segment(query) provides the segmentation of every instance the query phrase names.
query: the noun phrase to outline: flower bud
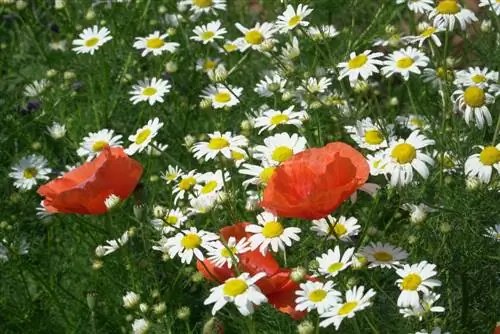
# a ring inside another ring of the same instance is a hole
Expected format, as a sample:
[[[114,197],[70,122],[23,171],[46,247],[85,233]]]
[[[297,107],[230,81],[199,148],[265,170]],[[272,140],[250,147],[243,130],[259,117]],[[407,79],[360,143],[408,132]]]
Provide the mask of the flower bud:
[[[186,321],[188,320],[191,314],[190,308],[188,306],[184,306],[177,310],[177,311],[176,315],[178,319]]]

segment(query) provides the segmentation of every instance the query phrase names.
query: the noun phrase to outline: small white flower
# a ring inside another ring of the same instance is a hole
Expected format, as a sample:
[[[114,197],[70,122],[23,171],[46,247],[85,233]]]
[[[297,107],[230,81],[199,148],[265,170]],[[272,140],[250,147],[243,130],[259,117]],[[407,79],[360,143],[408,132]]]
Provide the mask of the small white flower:
[[[211,85],[204,89],[200,97],[203,99],[210,100],[213,108],[217,109],[221,108],[230,107],[234,106],[240,103],[239,97],[241,96],[243,89],[239,87],[234,87],[230,85],[226,86],[222,84],[218,84],[214,85]]]
[[[190,264],[194,256],[199,260],[204,260],[204,256],[201,249],[207,249],[209,243],[220,238],[216,235],[202,230],[198,231],[195,227],[192,227],[188,230],[184,230],[178,233],[173,237],[166,239],[165,245],[171,258],[178,256],[180,257],[182,263]]]
[[[482,129],[486,123],[490,127],[492,124],[492,117],[487,105],[493,103],[495,99],[487,90],[474,85],[468,87],[463,90],[459,89],[452,93],[452,99],[455,105],[455,109],[463,113],[464,118],[468,126],[473,119],[477,128]]]
[[[477,147],[481,149],[481,152],[473,154],[467,158],[464,167],[466,176],[477,177],[481,182],[485,183],[489,183],[493,172],[493,168],[500,172],[500,143],[495,146],[484,146],[478,145]]]
[[[95,133],[89,133],[88,136],[84,137],[77,151],[78,156],[84,157],[87,156],[87,161],[91,160],[95,157],[106,147],[119,147],[122,143],[121,139],[123,135],[114,135],[114,130],[103,129]]]
[[[163,217],[159,218],[151,219],[151,223],[155,229],[161,231],[165,235],[180,229],[188,218],[179,208],[167,210]]]
[[[424,294],[418,306],[413,306],[406,308],[401,308],[399,311],[405,318],[410,317],[417,317],[421,322],[426,314],[430,313],[441,313],[445,311],[445,308],[440,306],[432,306],[440,297],[440,295],[432,292],[427,293],[429,294]]]
[[[170,92],[171,85],[166,80],[158,79],[153,77],[152,79],[146,78],[143,80],[139,81],[137,85],[132,85],[132,91],[129,92],[129,94],[133,95],[130,99],[134,105],[138,103],[143,101],[147,101],[151,106],[157,102],[163,103],[164,101],[163,96]]]
[[[379,58],[383,56],[383,53],[377,52],[372,54],[371,50],[367,50],[357,56],[355,52],[351,52],[348,62],[342,62],[337,65],[338,68],[341,68],[340,73],[338,79],[340,80],[348,75],[351,86],[354,86],[360,76],[364,80],[366,80],[374,74],[380,72],[376,65],[383,65],[382,61]]]
[[[128,140],[133,143],[124,151],[129,155],[133,155],[137,152],[141,152],[149,145],[151,141],[158,133],[158,130],[164,125],[159,120],[159,118],[154,118],[153,120],[149,120],[147,124],[141,128],[137,130],[135,134],[128,137]]]
[[[239,170],[239,173],[242,174],[252,176],[252,177],[246,180],[242,183],[245,188],[250,184],[259,185],[265,185],[270,179],[273,174],[276,167],[264,161],[262,166],[244,163]]]
[[[227,33],[227,31],[225,28],[221,28],[221,23],[218,19],[217,21],[213,21],[205,25],[198,26],[197,25],[193,31],[195,34],[195,36],[191,36],[190,39],[205,44],[214,42],[217,39],[224,39],[223,35]]]
[[[358,221],[355,217],[351,217],[347,218],[344,216],[340,216],[338,220],[330,215],[325,218],[320,219],[311,221],[313,225],[310,229],[316,233],[318,237],[326,237],[331,240],[351,241],[351,237],[358,235],[361,227],[358,223]]]
[[[167,170],[166,169],[165,173],[161,173],[161,178],[165,180],[167,184],[171,184],[170,183],[175,181],[180,177],[183,175],[183,171],[177,166],[168,165]]]
[[[340,300],[341,293],[334,289],[334,284],[331,280],[324,283],[318,282],[307,281],[300,284],[300,289],[295,292],[298,297],[295,299],[296,305],[295,309],[298,311],[305,311],[309,312],[314,309],[316,309],[320,315],[326,312],[333,306],[339,303],[341,299]]]
[[[375,151],[388,146],[388,139],[391,139],[392,132],[393,130],[393,126],[387,126],[388,137],[387,139],[380,126],[380,125],[374,123],[370,117],[368,117],[356,122],[356,126],[345,126],[346,131],[350,134],[351,138],[360,146],[358,147],[369,149],[367,150]]]
[[[93,55],[95,51],[99,49],[102,45],[112,39],[112,36],[109,35],[110,31],[105,27],[99,29],[99,27],[95,25],[91,28],[87,28],[79,35],[79,39],[75,39],[72,43],[75,46],[72,50],[78,54],[83,53],[89,53]]]
[[[132,291],[128,291],[125,296],[122,297],[123,301],[123,306],[126,308],[132,308],[136,306],[139,303],[140,299],[140,295],[139,295]]]
[[[398,73],[402,75],[403,79],[407,81],[409,79],[410,73],[421,74],[420,67],[426,67],[430,59],[422,52],[410,46],[405,49],[401,49],[394,52],[385,58],[387,59],[382,63],[385,65],[382,69],[382,73],[387,77],[391,77],[394,73]]]
[[[227,265],[228,269],[232,267],[234,261],[239,262],[239,254],[245,253],[251,249],[249,242],[245,237],[236,242],[236,240],[234,237],[230,237],[226,245],[219,240],[213,242],[209,244],[208,258],[215,266],[220,267]]]
[[[249,29],[244,27],[240,23],[236,23],[236,27],[244,36],[237,39],[235,43],[238,47],[238,49],[242,52],[250,48],[258,51],[262,51],[262,48],[266,41],[270,40],[277,29],[272,23],[265,22],[261,23],[258,22],[254,27]]]
[[[426,220],[428,213],[438,211],[422,203],[418,205],[410,204],[411,203],[406,203],[401,206],[402,209],[410,212],[410,221],[413,223],[417,224],[421,223]]]
[[[36,80],[31,83],[26,85],[24,88],[24,93],[23,91],[24,96],[29,97],[36,97],[42,94],[45,90],[50,84],[46,79],[42,79],[40,80]]]
[[[255,127],[260,128],[259,134],[266,130],[270,131],[281,125],[293,125],[299,128],[302,126],[302,121],[304,118],[305,111],[303,110],[294,113],[294,106],[290,106],[290,107],[282,111],[278,110],[269,109],[263,112],[260,116],[255,119]]]
[[[298,26],[302,26],[307,27],[309,24],[309,22],[303,20],[314,10],[305,5],[299,4],[296,10],[290,5],[288,5],[284,13],[277,18],[276,25],[283,34],[293,29]]]
[[[114,194],[110,194],[105,200],[105,206],[106,206],[108,210],[110,210],[115,207],[119,204],[121,200],[120,197]]]
[[[264,79],[259,81],[254,90],[259,96],[270,97],[277,93],[283,93],[287,80],[279,75],[278,73],[274,73],[265,76]]]
[[[51,137],[56,140],[60,139],[65,136],[66,132],[66,128],[64,124],[61,124],[57,122],[53,122],[51,126],[46,128]]]
[[[254,148],[254,158],[264,161],[272,165],[278,165],[292,157],[295,154],[305,150],[306,146],[306,139],[303,137],[296,134],[289,135],[288,133],[284,132],[268,137],[264,139],[264,145],[259,145]]]
[[[401,293],[396,304],[401,307],[414,306],[418,307],[420,300],[418,292],[429,293],[431,289],[441,285],[441,281],[431,278],[438,274],[435,270],[436,266],[425,261],[419,262],[421,263],[411,265],[405,264],[401,269],[396,269],[396,273],[401,277],[396,282],[401,290]]]
[[[248,145],[248,139],[241,135],[234,136],[229,132],[222,133],[217,131],[208,135],[210,139],[208,142],[201,142],[195,143],[192,149],[193,155],[196,159],[200,159],[204,158],[205,161],[215,159],[216,156],[220,154],[228,159],[232,159],[232,152],[236,152],[240,154],[246,154],[243,148]]]
[[[145,334],[149,328],[150,324],[148,320],[141,318],[139,319],[135,319],[133,323],[132,324],[132,328],[133,334]]]
[[[155,31],[154,33],[149,35],[146,37],[136,37],[136,40],[133,45],[134,48],[140,50],[142,49],[143,51],[141,55],[143,57],[147,56],[147,54],[151,53],[155,56],[161,55],[165,52],[169,52],[172,53],[176,51],[180,44],[175,42],[165,42],[164,39],[168,37],[168,34],[161,34],[161,36],[159,31]]]
[[[462,30],[466,30],[466,25],[478,20],[474,13],[470,10],[464,8],[459,4],[457,0],[445,0],[439,2],[435,8],[428,14],[429,19],[434,19],[433,24],[437,27],[444,29],[453,30],[457,20]]]
[[[339,272],[344,270],[348,268],[351,263],[351,259],[354,253],[355,248],[350,248],[346,249],[342,255],[341,255],[339,246],[335,246],[334,250],[329,249],[327,253],[323,253],[320,257],[316,257],[316,261],[317,261],[319,265],[318,270],[319,274],[323,275],[328,278],[332,278],[338,275]]]
[[[484,236],[488,237],[500,242],[500,224],[496,224],[496,225],[486,228]]]
[[[368,245],[363,247],[360,251],[360,255],[364,256],[366,260],[370,263],[368,268],[374,268],[378,267],[383,268],[395,268],[408,258],[408,253],[400,248],[387,243],[375,242],[377,243],[372,242]]]
[[[11,178],[15,179],[14,184],[15,187],[22,190],[29,190],[38,184],[38,180],[48,180],[49,178],[48,174],[51,172],[51,169],[47,167],[48,161],[42,156],[34,154],[22,158],[18,163],[11,167],[12,172],[8,174]]]
[[[101,256],[105,256],[110,254],[116,251],[121,247],[127,243],[129,239],[129,236],[128,231],[125,231],[119,239],[107,240],[106,241],[107,245],[99,246],[97,247],[102,247],[101,250],[103,251],[103,255]],[[97,254],[97,250],[96,248],[96,252]]]

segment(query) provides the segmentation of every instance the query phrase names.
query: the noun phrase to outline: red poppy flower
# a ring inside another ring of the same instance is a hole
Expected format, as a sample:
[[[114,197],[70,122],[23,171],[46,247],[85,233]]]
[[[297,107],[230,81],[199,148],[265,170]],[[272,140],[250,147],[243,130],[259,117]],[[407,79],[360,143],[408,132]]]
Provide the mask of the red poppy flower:
[[[119,197],[123,200],[129,196],[134,190],[142,174],[143,169],[140,163],[128,157],[128,156],[121,147],[108,148],[103,149],[97,158],[80,166],[58,178],[42,186],[38,190],[38,194],[45,197],[43,204],[47,211],[52,212],[90,214],[102,214],[108,211],[105,204],[105,200],[109,195],[113,194]]]
[[[363,155],[347,144],[335,141],[321,148],[314,148],[303,151],[297,154],[277,167],[268,183],[263,195],[261,206],[267,210],[281,217],[297,218],[309,220],[323,218],[329,214],[366,182],[369,175],[369,166]]]

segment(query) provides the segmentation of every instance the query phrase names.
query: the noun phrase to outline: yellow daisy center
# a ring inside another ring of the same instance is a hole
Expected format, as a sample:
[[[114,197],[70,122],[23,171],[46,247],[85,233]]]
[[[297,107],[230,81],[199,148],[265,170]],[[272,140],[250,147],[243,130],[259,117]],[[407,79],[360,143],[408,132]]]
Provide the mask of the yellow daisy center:
[[[221,255],[226,258],[229,258],[237,252],[236,247],[228,247],[228,248],[224,247],[221,251]],[[229,248],[229,250],[227,249]]]
[[[330,227],[330,234],[334,234],[339,237],[347,233],[347,230],[343,224],[342,224],[336,223],[338,224],[332,225]]]
[[[226,103],[230,101],[231,99],[231,95],[227,92],[219,92],[214,95],[214,100],[219,103]]]
[[[326,291],[321,289],[317,289],[309,293],[309,300],[316,303],[321,301],[326,297],[327,293]]]
[[[367,143],[371,145],[377,145],[383,142],[384,138],[383,134],[378,130],[369,130],[365,132],[364,138]]]
[[[144,89],[142,93],[145,96],[151,96],[157,93],[157,89],[152,87],[148,87]]]
[[[373,254],[373,256],[377,261],[384,262],[388,262],[393,260],[393,258],[392,254],[389,253],[384,251],[378,251]]]
[[[212,6],[213,2],[213,0],[193,0],[193,4],[200,8],[206,8]]]
[[[414,60],[410,57],[404,57],[396,61],[396,67],[404,69],[406,69],[412,66],[414,62]]]
[[[181,241],[181,244],[184,248],[189,249],[194,249],[201,245],[202,240],[201,239],[198,235],[194,233],[191,233],[184,236]]]
[[[244,158],[244,154],[236,151],[231,151],[231,158],[236,161],[239,160],[243,159]]]
[[[301,16],[297,15],[295,16],[293,16],[288,22],[289,27],[293,27],[297,25],[301,20],[302,19]]]
[[[155,37],[147,40],[146,45],[147,48],[156,49],[160,48],[165,45],[165,42],[161,39],[157,37]]]
[[[168,225],[175,225],[178,221],[178,217],[171,215],[169,215],[165,217],[164,220]]]
[[[211,138],[208,144],[208,148],[212,150],[219,150],[229,146],[230,145],[228,141],[228,140],[225,139],[221,137],[219,138]]]
[[[500,150],[493,146],[486,146],[482,151],[479,156],[480,161],[483,165],[487,165],[489,166],[497,163],[500,162]]]
[[[236,45],[231,43],[226,43],[228,44],[224,44],[224,46],[223,46],[226,52],[232,52],[237,50],[238,49]]]
[[[167,174],[166,177],[167,180],[172,181],[176,179],[178,175],[176,174],[170,173],[172,174]]]
[[[431,36],[436,30],[436,28],[434,27],[429,27],[425,29],[421,34],[422,37],[426,37],[427,38]]]
[[[267,238],[272,238],[280,236],[284,231],[282,224],[276,221],[270,221],[265,224],[263,229],[262,230],[262,235]]]
[[[215,190],[218,184],[216,181],[212,180],[212,181],[207,182],[202,188],[200,192],[203,194],[207,194],[210,193]]]
[[[275,167],[267,167],[263,169],[259,175],[259,178],[262,183],[266,183],[269,181],[273,174],[275,169]]]
[[[109,144],[107,141],[103,141],[102,140],[94,142],[92,146],[92,150],[95,152],[99,152],[100,151]]]
[[[412,118],[409,122],[410,124],[419,128],[423,128],[425,124],[425,123],[422,119],[418,118]]]
[[[344,264],[340,262],[337,262],[330,265],[327,270],[329,273],[333,273],[338,271],[342,269],[344,266]]]
[[[191,188],[196,182],[195,178],[193,177],[186,177],[188,178],[183,178],[179,183],[179,189],[183,190],[187,190]]]
[[[87,47],[92,47],[96,45],[99,41],[99,38],[95,37],[93,37],[89,39],[84,42],[84,45]]]
[[[471,78],[474,83],[482,83],[486,81],[487,80],[485,76],[480,74],[475,74],[477,75],[472,76],[472,78]]]
[[[235,297],[244,293],[248,288],[248,286],[244,280],[238,279],[233,279],[228,281],[224,284],[223,291],[226,296],[228,296]]]
[[[203,32],[200,36],[203,40],[208,40],[215,36],[215,33],[211,31],[205,31],[207,32]]]
[[[354,301],[352,302],[348,302],[343,304],[342,306],[338,311],[338,315],[342,315],[343,316],[349,314],[358,304],[358,302]]]
[[[405,290],[409,290],[414,291],[418,288],[422,281],[422,278],[417,274],[412,273],[404,277],[402,283],[402,289]]]
[[[250,44],[254,45],[258,45],[262,43],[264,41],[264,37],[259,31],[253,30],[251,30],[247,32],[244,37],[246,41]]]
[[[283,114],[279,114],[274,116],[273,116],[270,121],[270,122],[272,125],[276,125],[287,122],[289,119],[289,117],[287,115]]]
[[[217,64],[216,61],[210,60],[206,60],[203,64],[203,69],[207,71],[212,69],[215,68],[216,64]]]
[[[361,67],[367,63],[368,57],[365,55],[364,54],[356,56],[348,61],[348,68],[351,69],[356,69]]]
[[[38,173],[37,169],[32,167],[31,167],[29,168],[24,169],[23,173],[23,177],[27,179],[35,178]]]
[[[485,103],[485,95],[484,90],[478,87],[474,86],[470,86],[465,90],[464,95],[464,100],[467,105],[471,107],[480,107],[484,105]]]
[[[276,148],[275,149],[272,154],[272,159],[279,162],[283,162],[289,159],[293,154],[293,150],[290,148],[286,146],[280,146]]]
[[[151,134],[151,130],[149,129],[144,129],[136,136],[135,143],[139,145],[143,143],[148,139]]]
[[[410,144],[405,143],[401,143],[396,146],[391,152],[391,156],[396,159],[399,164],[405,164],[410,162],[414,159],[416,158],[416,149]]]
[[[460,8],[459,6],[455,0],[444,0],[446,1],[441,1],[435,9],[437,9],[435,10],[441,14],[450,15],[458,14],[456,13],[460,12]]]

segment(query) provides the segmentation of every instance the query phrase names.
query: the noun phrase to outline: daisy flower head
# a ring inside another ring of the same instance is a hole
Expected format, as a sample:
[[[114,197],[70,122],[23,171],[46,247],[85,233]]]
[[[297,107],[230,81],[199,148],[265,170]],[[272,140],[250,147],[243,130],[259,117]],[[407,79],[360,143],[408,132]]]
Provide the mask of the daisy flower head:
[[[417,306],[414,305],[406,308],[401,308],[399,311],[405,318],[410,317],[416,317],[419,321],[423,320],[424,316],[430,313],[443,313],[445,310],[445,308],[440,306],[434,306],[434,303],[437,302],[440,297],[440,295],[433,292],[426,293],[428,294],[423,294],[422,298]]]
[[[405,264],[402,268],[396,269],[396,272],[401,278],[396,281],[396,283],[401,290],[400,296],[398,298],[397,304],[399,307],[418,306],[420,302],[419,292],[428,293],[433,288],[441,285],[441,281],[431,278],[437,275],[437,271],[435,271],[436,266],[425,261],[419,262],[421,263],[411,265]]]
[[[220,154],[228,159],[232,159],[233,153],[231,152],[236,152],[241,154],[245,154],[244,147],[248,146],[248,140],[245,136],[239,135],[234,136],[229,132],[222,133],[218,131],[208,135],[210,139],[208,142],[199,142],[194,144],[192,150],[194,158],[201,160],[203,157],[205,161],[213,159]]]
[[[254,307],[253,305],[260,305],[267,302],[267,298],[255,283],[262,278],[266,276],[266,273],[261,272],[252,277],[251,277],[249,273],[243,273],[237,277],[227,279],[222,285],[212,288],[210,296],[204,301],[204,305],[214,304],[212,311],[212,316],[229,302],[234,303],[238,310],[242,315],[247,316],[253,313]]]
[[[209,58],[202,58],[197,60],[196,65],[196,70],[208,73],[215,70],[217,66],[220,62],[220,58],[213,58],[207,57]]]
[[[179,4],[190,7],[190,9],[193,13],[192,19],[196,19],[202,14],[209,14],[218,15],[217,11],[226,11],[226,0],[182,0]]]
[[[242,94],[243,88],[238,87],[234,87],[230,85],[217,84],[215,85],[211,85],[204,89],[200,97],[205,100],[210,100],[213,108],[217,109],[221,108],[230,107],[241,103],[239,98]]]
[[[454,153],[449,151],[441,152],[434,150],[433,155],[437,162],[438,166],[442,166],[441,167],[443,171],[444,172],[448,174],[453,174],[457,172],[461,165],[461,162],[459,161]]]
[[[254,49],[252,50],[262,51],[262,47],[266,44],[265,42],[272,39],[273,34],[275,33],[277,29],[272,23],[265,22],[263,23],[257,23],[254,27],[249,29],[244,27],[240,23],[236,23],[236,27],[244,36],[237,39],[235,42],[241,52],[245,51],[249,48]]]
[[[457,20],[462,30],[466,30],[466,25],[478,20],[474,13],[470,10],[466,9],[461,6],[457,0],[445,0],[439,2],[436,6],[428,15],[429,19],[433,19],[433,26],[444,29],[453,30]]]
[[[395,51],[391,54],[387,56],[385,61],[382,63],[385,65],[382,69],[382,71],[386,77],[391,77],[394,73],[398,73],[405,79],[403,80],[408,80],[411,73],[421,74],[420,67],[424,67],[428,65],[429,59],[424,53],[415,48],[409,46],[405,49],[402,49]]]
[[[340,297],[341,293],[333,288],[334,284],[331,280],[324,283],[320,282],[307,281],[300,284],[300,289],[296,290],[295,292],[298,297],[295,299],[296,305],[295,309],[298,311],[305,311],[309,312],[314,309],[316,309],[320,315],[324,313],[333,306],[341,301]]]
[[[426,130],[430,128],[430,123],[426,117],[421,115],[415,114],[411,114],[407,116],[397,116],[396,118],[396,122],[403,127],[413,131],[416,130]]]
[[[493,103],[495,99],[486,89],[474,85],[466,88],[464,90],[458,89],[452,93],[452,99],[456,109],[463,113],[464,119],[468,126],[474,119],[475,126],[480,129],[484,128],[485,122],[488,126],[492,126],[492,117],[487,105]]]
[[[14,184],[15,187],[22,190],[29,190],[36,186],[39,180],[48,180],[49,178],[48,174],[51,172],[51,168],[47,168],[48,162],[43,156],[33,154],[22,158],[18,163],[11,167],[12,172],[9,173],[9,177],[15,179]]]
[[[455,79],[453,83],[458,86],[463,87],[476,86],[484,89],[497,82],[499,78],[499,73],[495,71],[489,69],[485,67],[484,68],[476,67],[469,67],[468,69],[456,71],[455,75]]]
[[[331,84],[332,82],[330,78],[321,77],[318,81],[318,79],[314,77],[310,77],[310,78],[302,80],[301,85],[296,89],[300,92],[306,92],[312,94],[325,93],[328,88]]]
[[[133,95],[130,99],[134,105],[138,103],[143,101],[147,101],[151,106],[157,102],[164,102],[163,96],[170,92],[171,85],[166,80],[158,79],[153,77],[152,79],[146,78],[143,80],[139,81],[137,85],[132,85],[132,91],[129,92],[129,94]]]
[[[368,163],[370,167],[370,174],[373,176],[381,175],[386,173],[386,169],[385,169],[387,165],[386,160],[387,162],[386,152],[382,151],[378,151],[380,152],[377,152],[373,155],[368,154],[366,157]]]
[[[285,91],[285,87],[287,80],[279,75],[279,74],[275,72],[270,75],[267,75],[261,80],[257,84],[254,90],[259,96],[270,97],[277,93],[282,93]]]
[[[284,47],[280,49],[281,53],[280,58],[285,62],[285,66],[288,66],[291,62],[293,60],[300,56],[300,49],[299,42],[298,38],[294,36],[291,43],[287,42]],[[289,65],[292,66],[294,65]]]
[[[356,312],[363,310],[371,305],[371,299],[377,294],[372,288],[365,292],[364,286],[355,286],[345,292],[345,303],[340,302],[331,309],[319,316],[322,318],[327,318],[319,323],[321,327],[326,327],[333,323],[336,330],[338,330],[343,319],[354,317]]]
[[[496,241],[500,242],[500,224],[496,224],[496,225],[486,228],[484,236],[491,238]]]
[[[317,220],[313,220],[312,223],[311,231],[316,232],[317,237],[326,237],[331,240],[338,240],[346,242],[351,241],[351,237],[358,235],[361,227],[358,223],[358,221],[355,217],[351,217],[347,218],[345,216],[341,216],[337,219],[330,215],[326,216],[328,217]]]
[[[56,140],[60,139],[65,136],[67,129],[66,131],[66,126],[57,122],[53,122],[51,126],[49,127],[47,127],[47,131],[52,138]]]
[[[297,235],[302,231],[296,227],[284,227],[282,223],[278,221],[278,217],[269,212],[263,212],[257,216],[258,224],[251,224],[246,227],[245,231],[253,234],[249,239],[252,251],[258,248],[263,255],[266,255],[268,248],[271,248],[273,252],[278,252],[278,250],[285,250],[285,245],[290,247],[293,240],[298,242],[301,238]]]
[[[137,152],[142,152],[150,143],[153,138],[158,134],[158,130],[163,127],[163,123],[160,122],[159,118],[154,118],[153,120],[149,120],[147,124],[141,128],[137,130],[135,134],[128,137],[128,140],[133,143],[124,151],[129,155],[133,155]]]
[[[360,76],[363,80],[366,80],[374,74],[380,72],[376,65],[381,65],[384,63],[377,58],[383,57],[383,53],[379,52],[371,54],[372,50],[367,50],[357,56],[355,52],[351,52],[348,62],[343,62],[339,63],[337,67],[341,68],[340,73],[338,79],[340,80],[347,76],[349,77],[349,81],[352,87],[356,82]]]
[[[169,165],[164,173],[161,173],[161,178],[165,180],[167,184],[169,184],[175,181],[180,177],[183,175],[183,171],[177,166],[175,166]]]
[[[477,177],[481,182],[485,183],[489,183],[492,176],[493,168],[500,172],[500,143],[495,146],[484,146],[478,145],[477,147],[481,149],[481,152],[473,154],[467,158],[464,167],[466,176]]]
[[[264,145],[259,145],[254,148],[254,158],[265,161],[273,165],[278,165],[292,157],[295,154],[305,150],[306,146],[306,139],[303,137],[296,134],[289,135],[288,133],[280,133],[264,139]]]
[[[307,29],[307,33],[311,39],[315,41],[327,39],[332,38],[338,35],[339,33],[336,28],[332,25],[323,25],[319,27],[313,26],[312,26]]]
[[[202,196],[211,196],[216,194],[223,189],[224,183],[230,181],[230,173],[226,171],[224,173],[222,170],[218,170],[215,172],[208,172],[201,175],[198,179],[198,183],[194,185],[195,194],[199,197]]]
[[[421,152],[421,149],[436,144],[434,140],[428,139],[417,130],[416,130],[411,133],[407,139],[402,139],[394,140],[386,151],[386,155],[387,159],[385,163],[387,164],[385,169],[388,174],[391,174],[390,183],[393,186],[401,185],[402,186],[409,184],[413,179],[413,168],[425,179],[429,176],[429,171],[427,165],[434,165],[434,160],[429,156]]]
[[[237,242],[235,237],[230,237],[226,244],[225,244],[219,240],[213,242],[209,245],[210,249],[208,252],[208,258],[216,267],[221,267],[227,264],[228,269],[232,267],[234,261],[239,262],[239,255],[249,251],[250,249],[249,241],[245,237],[241,239]]]
[[[46,88],[50,86],[50,82],[49,81],[45,79],[40,79],[42,80],[36,80],[28,84],[24,87],[23,95],[27,97],[36,97],[42,94],[46,89]]]
[[[383,268],[395,268],[408,258],[408,253],[400,248],[387,243],[376,242],[376,243],[373,242],[368,245],[363,247],[360,251],[360,254],[370,263],[368,268],[374,268],[378,267]]]
[[[106,244],[102,246],[98,246],[95,251],[96,255],[99,257],[106,256],[116,251],[127,243],[129,239],[129,235],[128,231],[125,231],[118,239],[106,240]]]
[[[204,44],[213,43],[217,39],[224,39],[223,35],[227,33],[227,30],[221,26],[221,23],[218,19],[217,21],[213,21],[205,25],[197,26],[194,28],[193,33],[196,35],[189,38],[193,40]]]
[[[406,36],[401,38],[402,41],[412,44],[417,44],[421,48],[424,42],[429,39],[439,48],[442,44],[437,34],[438,33],[446,30],[444,29],[435,27],[426,22],[420,22],[417,27],[417,31],[421,33],[416,36]]]
[[[417,14],[424,14],[432,10],[433,9],[434,1],[432,0],[396,0],[396,4],[401,4],[406,3],[410,11],[411,11]]]
[[[328,278],[332,278],[338,275],[339,272],[344,270],[348,268],[351,264],[351,260],[354,253],[355,248],[349,248],[345,250],[343,254],[341,254],[339,246],[337,246],[333,249],[335,250],[329,249],[327,253],[323,253],[320,257],[316,257],[316,260],[319,264],[318,271],[320,275],[323,275]]]
[[[177,230],[181,228],[188,218],[179,208],[167,210],[165,214],[162,218],[156,218],[151,220],[151,223],[156,230],[161,231],[162,234],[166,235]]]
[[[84,137],[77,151],[78,156],[84,157],[87,156],[87,161],[91,160],[101,152],[106,146],[113,147],[119,147],[122,143],[121,139],[123,135],[114,135],[114,130],[102,129],[95,133],[89,133],[88,136]]]
[[[388,142],[383,132],[379,125],[375,125],[370,117],[368,117],[356,122],[356,126],[345,126],[346,131],[350,134],[351,138],[362,148],[365,148],[372,151],[376,151],[382,148],[386,148],[388,146]],[[392,126],[388,126],[389,136],[392,132]]]
[[[410,212],[410,221],[415,224],[417,224],[421,223],[426,220],[428,213],[438,211],[435,209],[430,207],[425,204],[421,203],[417,205],[409,203],[406,203],[401,205],[401,209]]]
[[[245,188],[250,184],[259,185],[266,185],[274,173],[276,166],[273,165],[264,161],[262,166],[244,163],[239,170],[240,174],[251,176],[251,178],[246,180],[242,183]]]
[[[102,45],[112,39],[112,36],[110,36],[110,31],[106,27],[100,28],[95,25],[91,28],[84,29],[82,33],[79,34],[79,39],[72,40],[72,44],[75,46],[72,50],[78,54],[85,53],[89,53],[93,55],[95,51],[99,49]]]
[[[133,45],[134,49],[143,50],[141,56],[144,57],[151,53],[155,56],[161,55],[165,52],[174,53],[180,44],[175,42],[165,42],[164,39],[168,37],[168,34],[162,34],[158,31],[156,31],[152,34],[151,34],[146,37],[136,37],[136,40]]]
[[[175,235],[176,236],[167,239],[165,245],[171,258],[178,256],[181,258],[181,263],[190,264],[194,256],[201,261],[205,260],[201,249],[208,249],[208,245],[219,238],[217,235],[203,230],[198,231],[195,227],[192,227],[188,230],[183,230]]]
[[[309,22],[304,20],[304,18],[311,14],[313,10],[306,5],[299,4],[296,10],[289,4],[283,14],[279,15],[276,22],[276,26],[279,28],[280,32],[285,33],[292,30],[298,26],[302,26],[307,27],[309,24]]]
[[[500,16],[500,1],[496,0],[480,0],[479,5],[479,7],[487,7],[498,16],[499,14]]]
[[[174,199],[174,203],[177,203],[179,199],[184,198],[186,193],[191,193],[193,190],[195,185],[199,182],[199,178],[201,174],[197,173],[196,170],[192,170],[187,173],[180,174],[179,180],[175,186],[173,190],[173,194],[176,195]]]
[[[214,209],[223,196],[220,196],[224,193],[220,192],[213,194],[204,196],[200,196],[196,197],[192,196],[189,201],[189,206],[187,210],[190,215],[203,214],[207,213]]]
[[[305,111],[302,110],[294,113],[294,106],[291,106],[283,111],[270,109],[263,112],[261,116],[255,119],[255,127],[260,129],[259,134],[266,130],[271,131],[278,126],[283,125],[293,125],[299,128],[302,126],[302,120],[304,116]]]
[[[424,83],[428,83],[435,88],[442,90],[443,85],[447,82],[451,82],[454,78],[454,74],[453,70],[449,69],[445,69],[444,67],[437,67],[436,69],[430,68],[426,68],[423,70],[422,79]]]

